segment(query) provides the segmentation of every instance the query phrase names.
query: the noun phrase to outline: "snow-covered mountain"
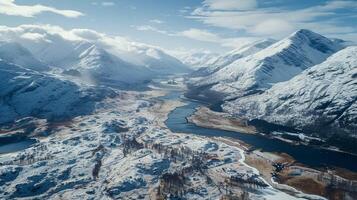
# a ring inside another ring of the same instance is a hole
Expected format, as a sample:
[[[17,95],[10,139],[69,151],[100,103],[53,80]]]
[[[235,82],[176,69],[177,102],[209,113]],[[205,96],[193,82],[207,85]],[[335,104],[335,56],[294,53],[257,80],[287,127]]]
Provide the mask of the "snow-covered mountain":
[[[154,75],[154,73],[148,69],[142,66],[138,66],[128,63],[113,55],[93,44],[80,44],[80,46],[85,46],[84,50],[73,60],[73,63],[67,63],[67,67],[77,70],[82,74],[86,74],[102,82],[113,82],[120,81],[126,83],[134,83],[139,82],[143,80],[152,78]]]
[[[65,30],[59,27],[51,26],[23,25],[15,28],[3,27],[0,31],[0,36],[9,41],[16,41],[27,49],[34,55],[34,57],[53,67],[61,68],[65,70],[77,70],[84,73],[88,76],[97,78],[101,76],[100,82],[104,79],[128,84],[145,81],[159,75],[188,72],[189,68],[177,59],[165,53],[162,49],[148,45],[130,41],[124,38],[114,36],[110,36],[90,30],[84,29],[79,29]]]
[[[4,60],[4,61],[18,65],[24,66],[24,67],[35,70],[40,71],[49,70],[48,66],[34,57],[31,52],[19,44],[15,42],[0,41],[0,59]]]
[[[200,86],[205,85],[213,85],[209,90],[222,93],[231,97],[238,97],[257,92],[266,90],[276,83],[288,80],[300,73],[304,70],[312,66],[323,62],[326,58],[344,47],[340,42],[333,41],[325,37],[311,31],[302,29],[296,32],[284,39],[256,53],[237,60],[214,73],[197,81],[196,85]]]
[[[46,54],[48,48],[56,48],[51,45],[57,46],[61,44],[52,44],[43,48],[43,49],[37,51],[38,55],[52,65],[64,70],[64,74],[68,74],[78,76],[90,81],[99,82],[102,84],[113,83],[120,85],[137,83],[151,78],[156,74],[143,66],[133,65],[122,60],[103,49],[92,43],[86,42],[77,42],[69,44],[70,46],[64,54],[60,54],[54,58],[51,54]]]
[[[264,39],[266,40],[261,40],[245,45],[244,46],[233,50],[223,55],[210,59],[206,66],[204,66],[195,72],[194,71],[194,75],[199,76],[207,76],[219,70],[228,65],[241,58],[248,56],[257,52],[271,45],[276,41],[272,39]]]
[[[275,123],[296,127],[322,130],[331,133],[337,130],[341,130],[349,134],[356,134],[357,126],[357,46],[352,46],[344,49],[331,56],[324,62],[308,69],[287,82],[278,83],[270,89],[261,94],[253,95],[238,99],[224,104],[224,110],[236,115],[252,119],[263,119]]]
[[[52,120],[61,120],[84,114],[91,112],[94,108],[96,101],[100,100],[106,97],[114,94],[111,90],[98,87],[81,87],[72,82],[53,76],[28,69],[0,60],[0,114],[0,124],[4,123],[8,123],[21,118],[30,116]]]
[[[161,49],[149,46],[139,45],[132,48],[136,49],[128,52],[122,52],[119,57],[127,62],[132,63],[139,66],[144,66],[155,74],[160,75],[169,75],[179,73],[186,73],[191,72],[191,69],[176,58],[166,53]]]
[[[214,53],[209,51],[207,51],[201,50],[203,51],[195,52],[183,53],[176,55],[184,64],[195,70],[205,67],[209,66],[216,60],[219,55],[218,53]]]

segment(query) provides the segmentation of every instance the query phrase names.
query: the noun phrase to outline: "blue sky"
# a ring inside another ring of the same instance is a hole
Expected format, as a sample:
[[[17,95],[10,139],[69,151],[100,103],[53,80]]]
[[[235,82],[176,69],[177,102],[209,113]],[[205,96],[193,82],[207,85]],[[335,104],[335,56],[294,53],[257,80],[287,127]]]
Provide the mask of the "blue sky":
[[[214,52],[223,52],[252,41],[268,37],[279,39],[301,28],[307,28],[330,37],[337,37],[349,40],[357,41],[357,1],[353,0],[340,1],[312,0],[175,0],[108,0],[102,1],[96,0],[0,0],[0,25],[7,26],[16,26],[24,24],[48,24],[60,26],[66,29],[79,28],[91,29],[111,35],[119,35],[140,42],[162,47],[166,49],[179,51],[206,50]]]

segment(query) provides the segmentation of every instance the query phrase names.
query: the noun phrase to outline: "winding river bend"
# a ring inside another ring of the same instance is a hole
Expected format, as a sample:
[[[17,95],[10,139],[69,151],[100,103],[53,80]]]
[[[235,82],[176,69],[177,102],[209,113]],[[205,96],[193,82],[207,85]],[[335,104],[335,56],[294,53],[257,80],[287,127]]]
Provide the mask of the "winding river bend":
[[[162,97],[163,100],[172,99],[174,100],[179,99],[188,104],[181,107],[178,107],[170,113],[166,121],[166,125],[171,131],[194,134],[204,136],[213,137],[217,136],[234,138],[242,141],[256,148],[262,149],[264,151],[273,152],[286,153],[293,157],[298,162],[313,167],[320,167],[333,166],[348,169],[353,171],[357,171],[357,156],[345,153],[303,145],[295,145],[276,139],[268,138],[260,135],[246,134],[237,132],[214,129],[199,127],[192,123],[186,121],[186,117],[188,117],[194,113],[197,107],[203,105],[202,103],[181,97],[184,93],[181,91],[173,91],[165,97]]]

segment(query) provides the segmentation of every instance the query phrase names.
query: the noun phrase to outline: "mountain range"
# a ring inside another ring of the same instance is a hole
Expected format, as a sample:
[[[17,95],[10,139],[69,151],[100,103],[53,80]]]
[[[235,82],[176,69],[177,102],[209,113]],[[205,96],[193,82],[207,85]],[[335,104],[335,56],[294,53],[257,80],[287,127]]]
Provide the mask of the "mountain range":
[[[357,119],[357,110],[356,106],[357,92],[357,47],[352,45],[348,47],[347,42],[337,39],[330,39],[311,31],[302,29],[277,42],[266,43],[260,49],[255,46],[260,43],[253,43],[245,49],[253,49],[251,53],[243,54],[232,59],[221,59],[223,64],[218,67],[215,63],[195,72],[195,75],[200,74],[198,77],[194,77],[189,81],[192,93],[197,93],[195,97],[189,91],[187,96],[199,99],[211,99],[222,104],[223,111],[238,117],[250,120],[257,119],[280,125],[296,128],[308,133],[318,133],[319,136],[328,137],[338,134],[349,137],[356,137]],[[241,52],[240,48],[231,52]]]
[[[156,77],[178,73],[186,73],[191,70],[177,59],[167,54],[163,50],[144,44],[127,42],[120,44],[110,44],[80,37],[68,36],[74,33],[59,31],[53,31],[54,27],[44,27],[32,25],[24,25],[17,28],[0,31],[0,35],[3,41],[0,42],[0,112],[7,115],[0,115],[0,124],[13,122],[24,117],[31,117],[44,118],[50,120],[62,120],[89,113],[95,109],[96,103],[105,98],[111,97],[116,94],[110,87],[122,89],[134,89],[144,87],[145,83]]]
[[[248,51],[249,52],[245,57],[244,55],[233,61],[228,62],[228,65],[224,65],[218,68],[214,65],[213,67],[208,66],[208,70],[213,68],[213,73],[198,79],[192,85],[195,87],[209,85],[208,90],[222,94],[227,98],[235,98],[263,91],[269,88],[276,83],[288,80],[310,67],[322,62],[328,57],[341,49],[345,46],[339,41],[329,39],[323,36],[308,30],[302,29],[283,39],[271,45],[267,42],[257,48],[257,44],[252,44],[253,51]]]
[[[356,136],[357,122],[357,46],[352,46],[344,49],[330,56],[327,60],[304,71],[288,81],[276,84],[271,88],[260,94],[248,96],[231,101],[223,105],[224,110],[238,116],[250,119],[263,119],[270,122],[310,130],[322,132],[322,129],[327,136],[338,131],[350,135]]]

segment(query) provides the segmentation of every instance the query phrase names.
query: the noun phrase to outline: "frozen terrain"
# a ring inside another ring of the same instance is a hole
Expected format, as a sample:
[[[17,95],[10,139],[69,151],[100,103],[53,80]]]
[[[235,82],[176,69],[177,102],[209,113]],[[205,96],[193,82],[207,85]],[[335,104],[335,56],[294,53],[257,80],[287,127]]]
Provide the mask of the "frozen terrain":
[[[168,112],[182,103],[175,101],[162,102],[152,98],[158,95],[153,91],[145,94],[128,92],[115,99],[108,99],[102,102],[94,114],[78,117],[64,125],[42,127],[51,133],[48,137],[40,138],[38,143],[23,151],[0,155],[0,198],[7,199],[44,199],[145,199],[166,198],[173,199],[179,197],[187,199],[217,199],[229,195],[244,196],[253,199],[294,199],[296,198],[272,188],[260,176],[257,170],[245,164],[243,150],[224,143],[190,135],[171,133],[163,124]],[[319,198],[314,196],[302,195],[309,199]],[[226,184],[230,180],[232,184]]]
[[[30,116],[52,120],[62,120],[80,115],[87,114],[94,110],[96,102],[106,97],[115,95],[115,92],[106,88],[86,86],[80,86],[70,81],[62,79],[57,76],[46,74],[28,69],[0,60],[0,124],[4,123],[8,123],[21,118]]]
[[[22,25],[18,27],[0,27],[0,37],[6,41],[0,43],[0,137],[0,144],[7,139],[21,135],[25,139],[34,139],[25,149],[9,151],[0,155],[0,199],[222,199],[226,198],[273,199],[323,199],[322,197],[305,194],[292,188],[276,190],[277,183],[245,163],[245,155],[251,150],[244,146],[221,138],[211,138],[171,132],[164,123],[169,112],[184,104],[178,97],[174,99],[166,98],[173,91],[185,92],[184,78],[177,78],[178,74],[191,71],[187,66],[160,48],[136,42],[117,36],[110,36],[87,29],[66,30],[55,26]],[[224,110],[236,116],[250,118],[260,118],[272,122],[299,127],[324,126],[332,127],[350,134],[356,128],[356,47],[350,47],[340,51],[344,46],[341,41],[329,39],[307,30],[301,30],[280,41],[263,40],[233,51],[220,57],[200,55],[184,62],[208,66],[198,71],[199,75],[191,82],[197,86],[206,86],[213,91],[233,97],[252,95],[224,103]],[[130,91],[130,85],[136,86],[142,90]],[[152,80],[160,76],[167,76],[162,80]],[[258,91],[262,94],[252,94]]]
[[[257,118],[266,120],[270,122],[301,128],[314,129],[321,131],[321,128],[330,134],[337,131],[341,131],[355,137],[357,125],[357,63],[357,46],[352,46],[344,49],[331,56],[324,62],[308,69],[287,82],[283,82],[275,85],[270,89],[261,94],[244,97],[224,104],[224,110],[238,116],[253,119]]]

